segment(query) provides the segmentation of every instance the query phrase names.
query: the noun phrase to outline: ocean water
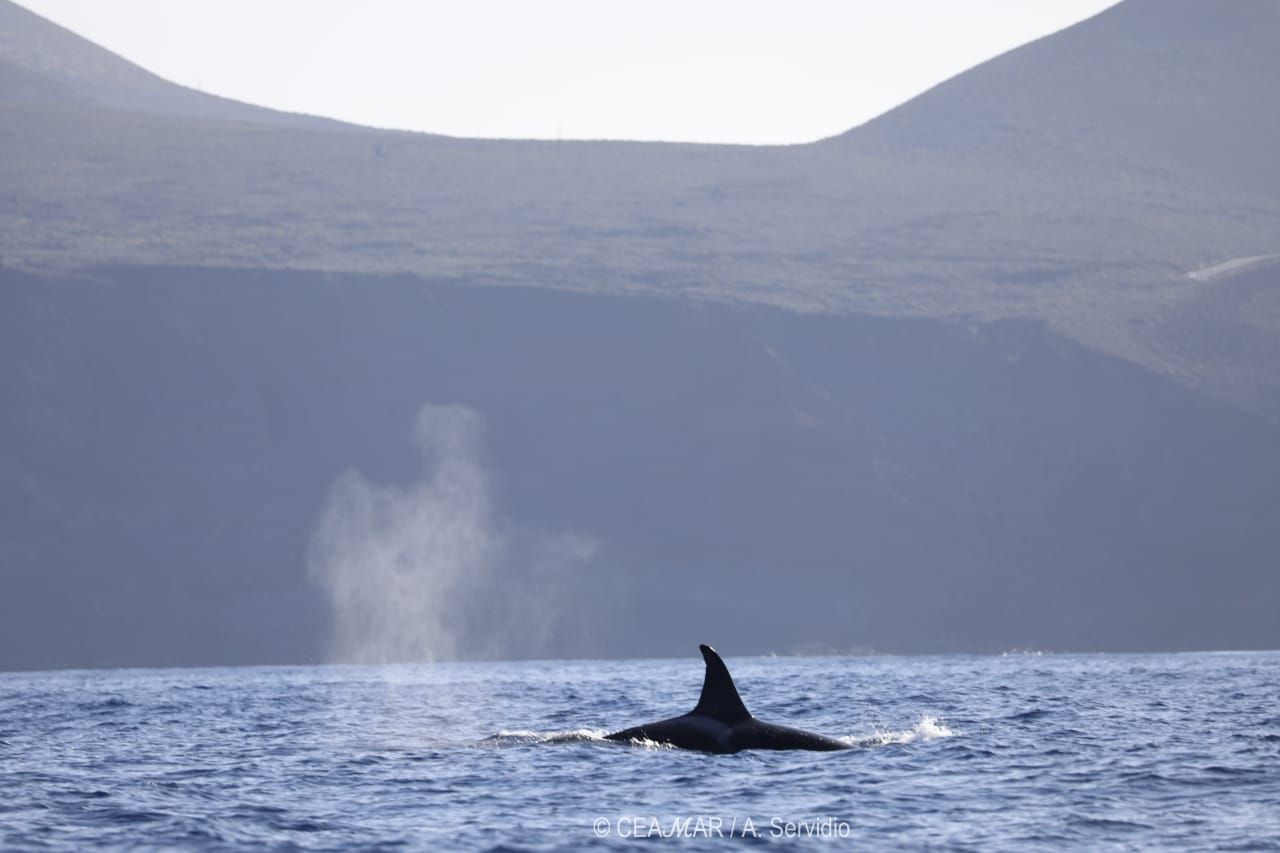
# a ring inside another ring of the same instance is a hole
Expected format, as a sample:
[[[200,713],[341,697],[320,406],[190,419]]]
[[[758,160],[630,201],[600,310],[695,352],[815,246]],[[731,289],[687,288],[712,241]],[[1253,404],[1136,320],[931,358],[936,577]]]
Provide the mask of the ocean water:
[[[838,753],[752,752],[718,756],[601,741],[608,730],[685,712],[696,702],[704,669],[696,649],[686,659],[633,661],[566,661],[395,666],[76,671],[0,674],[0,848],[171,847],[629,849],[675,834],[682,849],[722,849],[726,843],[797,847],[1047,849],[1280,848],[1280,652],[1161,655],[737,658],[722,648],[746,704],[757,717],[849,739],[858,748]]]

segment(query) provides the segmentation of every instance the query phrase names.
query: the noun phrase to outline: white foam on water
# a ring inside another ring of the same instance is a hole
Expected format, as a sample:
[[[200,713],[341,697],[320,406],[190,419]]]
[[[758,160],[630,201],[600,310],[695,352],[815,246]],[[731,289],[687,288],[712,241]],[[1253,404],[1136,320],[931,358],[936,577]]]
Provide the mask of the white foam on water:
[[[516,745],[546,743],[564,743],[598,741],[604,740],[607,731],[581,728],[570,730],[551,732],[539,732],[531,730],[502,730],[480,742],[485,745]]]
[[[862,738],[848,737],[840,739],[856,746],[877,746],[895,744],[908,744],[955,736],[956,732],[942,723],[935,717],[925,714],[911,729],[882,731],[877,729],[874,735]]]
[[[654,741],[646,738],[637,738],[629,740],[629,744],[648,750],[671,750],[676,749],[675,745],[670,743]]]

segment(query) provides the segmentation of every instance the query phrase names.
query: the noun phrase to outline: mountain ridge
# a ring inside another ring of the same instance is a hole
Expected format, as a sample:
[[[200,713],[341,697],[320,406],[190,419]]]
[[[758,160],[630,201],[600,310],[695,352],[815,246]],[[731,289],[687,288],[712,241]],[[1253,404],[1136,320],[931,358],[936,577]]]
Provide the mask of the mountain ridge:
[[[1079,169],[1072,157],[1124,159],[1169,168],[1191,168],[1255,193],[1280,193],[1280,171],[1266,152],[1280,144],[1280,120],[1274,110],[1259,109],[1255,95],[1280,88],[1280,66],[1273,60],[1273,46],[1280,37],[1280,6],[1269,0],[1245,0],[1213,6],[1193,0],[1126,0],[1072,27],[1017,48],[945,82],[863,126],[868,132],[849,131],[829,141],[904,149],[939,147],[952,156],[987,158],[1011,165],[1027,160],[1038,168]],[[1080,87],[1088,97],[1054,97],[1053,91],[1065,82]],[[1035,145],[1016,145],[1024,138],[1034,138]]]
[[[28,75],[49,80],[62,87],[67,95],[80,98],[111,108],[182,117],[251,122],[322,128],[355,127],[335,120],[274,110],[194,90],[169,81],[9,0],[0,1],[0,62]]]

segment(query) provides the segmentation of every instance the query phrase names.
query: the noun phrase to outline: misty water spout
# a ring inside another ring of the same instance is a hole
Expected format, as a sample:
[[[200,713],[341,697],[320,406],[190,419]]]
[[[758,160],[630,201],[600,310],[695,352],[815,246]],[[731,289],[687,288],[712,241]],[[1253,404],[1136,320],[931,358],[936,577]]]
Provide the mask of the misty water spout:
[[[333,611],[332,658],[342,662],[378,663],[443,660],[466,656],[492,656],[538,648],[557,612],[557,588],[594,553],[594,543],[585,537],[528,532],[496,517],[490,495],[490,478],[483,462],[485,424],[480,414],[464,405],[423,406],[414,425],[414,436],[423,457],[423,479],[407,487],[374,484],[352,469],[339,476],[331,490],[313,536],[308,561],[310,575],[328,593]]]

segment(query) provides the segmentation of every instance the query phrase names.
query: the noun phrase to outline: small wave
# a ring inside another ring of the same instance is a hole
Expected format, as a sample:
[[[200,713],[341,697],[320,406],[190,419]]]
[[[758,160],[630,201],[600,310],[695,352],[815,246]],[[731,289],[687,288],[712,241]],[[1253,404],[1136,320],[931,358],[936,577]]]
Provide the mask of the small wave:
[[[1154,828],[1151,824],[1129,820],[1088,815],[1076,815],[1071,817],[1071,823],[1084,827],[1101,829],[1120,830],[1148,831]]]
[[[126,808],[106,808],[87,813],[94,819],[105,823],[120,824],[127,824],[149,823],[164,820],[170,816],[161,812],[146,810],[138,810]]]
[[[1007,720],[1026,721],[1036,720],[1047,716],[1051,713],[1048,709],[1040,708],[1034,708],[1008,715]]]
[[[76,706],[78,710],[92,712],[118,708],[132,707],[134,704],[118,696],[112,696],[101,699],[99,699],[78,703]]]
[[[920,721],[910,729],[898,731],[878,731],[872,737],[841,739],[856,746],[877,746],[895,744],[908,744],[955,736],[955,732],[932,716],[924,714]]]

